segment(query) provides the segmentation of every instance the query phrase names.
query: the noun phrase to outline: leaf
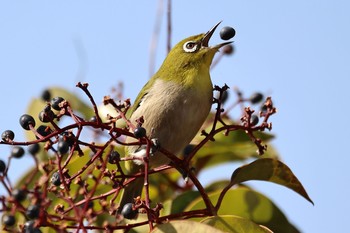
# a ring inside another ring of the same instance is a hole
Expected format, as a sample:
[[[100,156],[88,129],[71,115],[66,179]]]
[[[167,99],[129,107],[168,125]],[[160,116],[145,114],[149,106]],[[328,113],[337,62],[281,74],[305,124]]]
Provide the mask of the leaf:
[[[207,193],[214,192],[221,190],[222,190],[231,182],[228,180],[217,180],[210,184],[205,187],[205,190]]]
[[[273,233],[272,231],[267,228],[263,226],[261,226],[248,219],[243,218],[238,216],[230,215],[223,215],[221,216],[216,216],[207,218],[201,221],[203,223],[207,224],[225,232],[236,233]]]
[[[200,196],[199,192],[197,191],[188,191],[181,194],[174,199],[169,201],[171,202],[170,206],[167,207],[171,210],[169,210],[168,213],[164,212],[162,213],[163,215],[168,214],[174,214],[183,212],[186,207],[195,199]]]
[[[182,233],[186,232],[197,233],[223,233],[223,231],[221,231],[213,227],[206,224],[193,221],[185,220],[181,220],[177,221],[172,221],[168,223],[164,224],[157,225],[153,231],[150,232],[155,233]]]
[[[42,233],[54,233],[57,231],[49,227],[41,227],[40,229]]]
[[[220,208],[217,214],[221,216],[222,215],[232,215],[239,216],[243,218],[248,219],[258,224],[264,225],[274,232],[293,233],[297,233],[299,232],[288,220],[281,210],[270,200],[265,196],[247,187],[240,187],[233,189],[229,190],[224,197]],[[206,208],[202,198],[196,198],[186,209],[186,211],[196,210]],[[216,203],[222,191],[212,193],[208,195],[212,203]]]
[[[209,142],[200,149],[194,157],[195,164],[198,171],[204,168],[209,168],[223,163],[241,161],[251,158],[258,158],[257,149],[256,145],[251,142],[242,142],[236,143],[230,142],[232,143],[216,141],[214,142]],[[265,157],[278,158],[278,154],[272,145],[268,145],[268,149],[263,156]]]
[[[258,159],[251,163],[243,166],[239,168],[234,171],[231,177],[231,184],[233,185],[241,183],[246,181],[253,180],[257,180],[268,181],[279,184],[291,189],[299,194],[313,204],[314,204],[308,195],[306,191],[300,182],[287,165],[276,159],[265,158],[263,159]]]

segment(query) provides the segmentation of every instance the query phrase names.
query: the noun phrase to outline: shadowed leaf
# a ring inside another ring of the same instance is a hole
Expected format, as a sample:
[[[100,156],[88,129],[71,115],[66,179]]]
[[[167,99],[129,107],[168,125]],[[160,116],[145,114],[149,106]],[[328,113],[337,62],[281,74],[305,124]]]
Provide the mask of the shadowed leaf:
[[[293,233],[299,233],[299,231],[291,224],[283,213],[273,202],[263,195],[247,187],[240,187],[233,189],[229,190],[224,197],[220,208],[218,211],[218,216],[225,215],[232,215],[239,216],[243,218],[248,219],[258,224],[264,225],[274,232]],[[196,198],[188,207],[186,211],[196,210],[205,208],[205,204],[202,198]],[[216,203],[222,191],[218,191],[208,195],[212,203]]]
[[[253,180],[269,181],[275,183],[282,185],[291,189],[299,194],[313,204],[314,204],[308,195],[306,191],[300,182],[287,165],[276,159],[265,158],[263,159],[258,159],[251,163],[243,166],[239,168],[234,171],[231,177],[231,184],[233,185],[241,183],[246,181]]]

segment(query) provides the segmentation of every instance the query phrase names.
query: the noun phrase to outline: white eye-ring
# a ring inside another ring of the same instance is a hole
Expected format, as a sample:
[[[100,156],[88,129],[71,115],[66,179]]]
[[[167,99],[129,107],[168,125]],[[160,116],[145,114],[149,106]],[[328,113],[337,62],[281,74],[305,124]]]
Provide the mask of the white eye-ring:
[[[187,52],[191,53],[197,51],[198,45],[196,42],[193,41],[189,41],[187,42],[183,45],[183,49],[186,53]]]

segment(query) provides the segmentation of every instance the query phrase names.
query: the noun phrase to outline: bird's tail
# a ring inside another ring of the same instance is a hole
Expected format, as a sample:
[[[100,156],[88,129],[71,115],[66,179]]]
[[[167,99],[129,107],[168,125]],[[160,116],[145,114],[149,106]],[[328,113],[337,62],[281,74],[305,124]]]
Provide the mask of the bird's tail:
[[[118,212],[120,213],[124,205],[128,203],[134,203],[134,199],[141,195],[144,184],[144,178],[142,177],[138,177],[132,182],[127,185],[124,189],[120,203],[119,210]]]

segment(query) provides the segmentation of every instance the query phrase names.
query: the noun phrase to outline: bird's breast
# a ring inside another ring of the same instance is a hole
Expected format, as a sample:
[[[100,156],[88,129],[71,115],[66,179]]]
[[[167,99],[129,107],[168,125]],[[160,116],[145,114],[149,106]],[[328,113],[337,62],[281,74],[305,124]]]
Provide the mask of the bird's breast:
[[[148,137],[158,139],[160,146],[175,154],[179,153],[194,137],[202,125],[209,113],[212,102],[212,88],[211,81],[205,88],[189,87],[185,87],[176,82],[158,79],[150,89],[147,94],[143,99],[139,107],[135,110],[130,119],[133,124],[142,115],[144,119],[143,127],[146,129]],[[160,165],[165,164],[167,159],[163,156],[156,156],[155,161],[150,163],[154,165]],[[135,150],[138,148],[135,147],[128,150]]]

